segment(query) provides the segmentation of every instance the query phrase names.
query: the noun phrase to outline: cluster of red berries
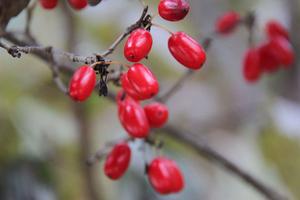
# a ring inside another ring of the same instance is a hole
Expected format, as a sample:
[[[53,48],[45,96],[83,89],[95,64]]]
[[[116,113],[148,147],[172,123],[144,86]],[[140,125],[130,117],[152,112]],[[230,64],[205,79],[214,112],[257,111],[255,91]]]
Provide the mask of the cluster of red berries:
[[[295,58],[295,54],[292,46],[289,40],[289,34],[286,28],[281,25],[278,21],[273,20],[266,23],[265,29],[267,37],[267,41],[257,46],[249,48],[245,54],[244,63],[243,74],[245,79],[250,82],[255,82],[261,77],[262,73],[271,73],[275,72],[282,67],[286,69],[293,64]]]
[[[69,5],[73,8],[77,10],[80,10],[86,7],[88,4],[87,0],[68,0]],[[44,9],[54,9],[58,4],[58,0],[39,0],[41,5]]]
[[[293,63],[295,58],[295,54],[292,46],[289,40],[289,32],[282,24],[275,20],[271,20],[265,24],[265,32],[267,37],[267,41],[257,46],[253,47],[252,44],[245,54],[244,58],[243,69],[243,75],[245,79],[249,82],[257,82],[263,73],[272,73],[277,71],[280,67],[287,68]],[[242,23],[246,23],[237,12],[232,11],[226,13],[220,17],[217,21],[215,29],[217,33],[222,34],[227,34],[232,32],[236,28],[238,24]]]
[[[167,106],[159,102],[154,102],[144,106],[141,105],[140,101],[151,99],[159,93],[159,84],[157,79],[148,67],[139,62],[143,59],[146,58],[151,50],[153,42],[149,27],[153,24],[146,25],[148,26],[138,28],[131,33],[126,42],[124,48],[124,57],[130,62],[135,62],[129,68],[127,72],[121,74],[120,81],[122,88],[117,95],[118,115],[120,122],[130,137],[133,138],[146,139],[149,135],[151,128],[160,128],[167,122],[169,113]],[[168,194],[178,192],[182,190],[184,186],[184,180],[181,172],[175,162],[163,157],[157,157],[150,162],[147,166],[147,173],[150,182],[156,191],[162,194]],[[199,69],[204,63],[206,59],[206,53],[200,44],[195,40],[183,32],[171,33],[168,43],[169,50],[175,59],[184,66],[191,69]],[[96,85],[97,79],[97,75],[95,67],[87,66],[81,66],[76,70],[71,79],[69,87],[69,95],[73,100],[81,102],[86,100],[91,94]],[[113,147],[112,151],[108,155],[104,165],[104,170],[106,175],[113,180],[118,179],[125,173],[129,165],[131,155],[131,151],[127,142],[121,142]],[[163,18],[170,21],[178,21],[184,18],[189,11],[189,3],[185,0],[161,0],[158,7],[159,14]]]
[[[161,128],[167,121],[169,112],[167,106],[159,102],[155,102],[144,106],[141,105],[141,101],[148,100],[156,96],[159,91],[159,84],[157,79],[148,67],[138,62],[147,57],[151,50],[153,41],[150,31],[152,24],[151,20],[146,24],[132,31],[125,44],[124,49],[124,56],[128,61],[133,63],[128,70],[120,75],[119,81],[122,88],[118,93],[116,101],[118,106],[118,117],[123,127],[131,138],[136,139],[147,139],[151,128]],[[289,42],[289,38],[287,30],[277,22],[271,21],[266,26],[268,41],[259,47],[249,49],[246,54],[244,66],[244,75],[247,81],[257,81],[262,71],[273,72],[281,65],[288,66],[293,62],[294,56],[293,50]],[[175,162],[163,157],[157,157],[147,164],[147,174],[150,182],[156,191],[162,194],[168,194],[178,192],[182,190],[184,186],[184,182],[182,174]],[[184,66],[190,69],[195,70],[200,69],[206,61],[206,53],[203,47],[193,38],[183,32],[170,33],[171,35],[168,41],[168,48],[173,57]],[[111,65],[113,61],[107,62],[103,61],[97,69],[97,62],[91,66],[82,66],[78,68],[71,79],[69,87],[69,95],[73,100],[81,102],[86,100],[91,94],[96,86],[97,78],[97,74],[101,73],[101,84],[103,74],[107,76],[106,68],[100,69],[101,67]],[[115,145],[107,157],[104,166],[104,171],[107,176],[114,180],[119,179],[126,171],[129,165],[131,157],[131,150],[127,141]],[[160,0],[158,8],[159,15],[164,19],[172,22],[184,19],[190,9],[189,3],[185,0]],[[243,20],[237,12],[229,12],[218,19],[215,28],[215,32],[219,34],[227,34],[233,31]],[[51,3],[56,4],[58,1],[50,0],[41,0],[42,5],[46,8],[51,8]],[[84,2],[86,7],[86,0],[68,0],[74,6]]]

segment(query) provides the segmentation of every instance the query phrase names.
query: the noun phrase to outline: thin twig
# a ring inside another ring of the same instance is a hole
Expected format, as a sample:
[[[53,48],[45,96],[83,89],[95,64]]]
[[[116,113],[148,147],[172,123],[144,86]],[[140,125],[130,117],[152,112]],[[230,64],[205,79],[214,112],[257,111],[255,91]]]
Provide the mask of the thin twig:
[[[109,55],[113,53],[116,48],[130,33],[139,28],[143,25],[143,22],[147,14],[148,10],[148,6],[147,6],[145,7],[144,8],[142,14],[138,21],[132,25],[127,28],[125,32],[118,37],[115,41],[107,50],[100,54],[96,54],[103,57],[107,57]]]

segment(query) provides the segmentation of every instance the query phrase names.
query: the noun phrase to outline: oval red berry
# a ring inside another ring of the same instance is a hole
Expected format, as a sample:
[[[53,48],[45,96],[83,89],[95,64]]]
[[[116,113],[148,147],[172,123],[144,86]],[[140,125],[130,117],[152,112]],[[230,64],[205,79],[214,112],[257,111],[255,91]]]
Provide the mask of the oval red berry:
[[[236,27],[240,21],[240,15],[238,13],[231,11],[226,13],[220,17],[218,19],[216,23],[216,32],[224,34],[232,32]]]
[[[85,100],[90,96],[93,91],[96,84],[96,74],[94,70],[91,67],[87,66],[81,66],[76,70],[71,79],[69,86],[69,94],[70,96],[73,100],[81,102]]]
[[[114,146],[112,150],[108,155],[104,164],[104,169],[105,175],[111,179],[115,180],[121,178],[124,174],[128,168],[130,162],[131,156],[131,152],[130,148],[127,143],[123,142],[124,143],[120,143]]]
[[[86,7],[88,4],[87,0],[68,0],[69,3],[74,9],[79,10],[80,10]]]
[[[148,136],[150,128],[149,125],[146,115],[143,109],[140,104],[131,98],[126,98],[121,102],[119,102],[118,107],[118,113],[119,119],[122,125],[129,135],[135,138],[144,138]]]
[[[168,159],[163,157],[158,157],[151,162],[148,168],[148,177],[151,184],[155,190],[156,191],[161,194],[167,194],[180,192],[183,189],[184,185],[184,180],[182,174],[180,170],[174,161]]]
[[[144,65],[139,63],[136,63],[130,67],[127,73],[127,77],[133,88],[137,93],[141,99],[145,100],[153,97],[158,93],[159,89],[159,85],[157,80],[153,73]]]
[[[124,48],[124,55],[128,61],[133,62],[138,62],[144,58],[148,55],[152,47],[152,43],[153,43],[152,37],[149,31],[140,28],[132,32],[126,42]]]
[[[56,7],[58,3],[58,0],[40,0],[40,2],[41,6],[45,9],[52,9]]]
[[[246,53],[244,58],[243,73],[245,79],[249,82],[253,82],[257,81],[260,77],[262,72],[262,69],[260,65],[260,58],[259,51],[255,48],[250,48]]]
[[[287,29],[279,22],[275,20],[273,20],[269,21],[266,25],[266,31],[267,35],[271,38],[280,36],[285,38],[288,39],[289,39],[289,33]]]
[[[200,69],[205,62],[206,60],[206,53],[200,44],[195,40],[194,39],[183,32],[177,32],[173,34],[172,35],[168,41],[168,46],[169,50],[175,59],[180,63],[188,68],[193,69],[193,70]]]
[[[158,11],[160,16],[164,19],[170,21],[178,21],[183,19],[188,14],[190,7],[190,6],[187,0],[161,0],[158,7]]]
[[[151,127],[157,128],[161,127],[167,122],[169,113],[166,105],[156,102],[154,103],[152,103],[145,106],[144,109],[148,120]]]
[[[286,38],[279,36],[281,37],[273,37],[270,42],[270,48],[272,48],[281,64],[286,67],[291,66],[289,65],[293,64],[295,57],[295,53],[291,44]]]
[[[127,73],[123,73],[125,74],[122,74],[121,79],[121,83],[122,87],[126,93],[128,95],[134,99],[137,100],[141,100],[141,98],[137,92],[136,91],[131,84],[128,79]]]

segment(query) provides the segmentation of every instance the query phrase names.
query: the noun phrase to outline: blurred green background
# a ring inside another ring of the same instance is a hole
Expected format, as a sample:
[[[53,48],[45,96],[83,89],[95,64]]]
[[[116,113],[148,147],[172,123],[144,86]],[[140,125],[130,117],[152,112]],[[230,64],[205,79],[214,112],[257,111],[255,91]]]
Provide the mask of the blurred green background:
[[[204,159],[187,146],[178,141],[163,135],[157,135],[166,142],[162,153],[177,161],[185,174],[186,188],[182,193],[164,197],[158,195],[153,191],[144,174],[144,159],[149,160],[154,156],[149,149],[145,154],[141,151],[142,141],[132,145],[133,157],[129,170],[120,181],[112,181],[105,177],[102,170],[102,162],[98,163],[89,170],[85,164],[86,155],[94,152],[110,140],[122,137],[126,134],[118,122],[116,106],[108,100],[95,94],[86,102],[80,105],[73,102],[56,88],[52,80],[51,72],[45,63],[29,55],[25,55],[20,59],[14,59],[1,48],[0,58],[0,199],[6,200],[25,199],[51,200],[58,199],[84,200],[89,199],[116,200],[178,199],[233,200],[257,200],[265,198],[234,176]],[[242,57],[247,48],[247,31],[243,26],[230,35],[217,38],[208,53],[208,61],[203,69],[196,73],[168,103],[170,110],[170,123],[192,131],[197,134],[218,152],[265,183],[295,199],[300,199],[300,75],[298,59],[291,69],[264,76],[257,84],[247,84],[242,76]],[[213,31],[215,20],[227,10],[235,10],[244,15],[249,11],[255,11],[258,20],[255,34],[257,42],[264,40],[263,26],[268,19],[277,19],[290,29],[292,41],[297,55],[299,55],[300,31],[299,16],[300,4],[299,0],[190,0],[192,10],[185,20],[177,23],[166,22],[156,17],[155,22],[164,25],[173,31],[182,30],[199,39]],[[142,8],[137,0],[104,0],[100,5],[78,12],[72,11],[76,21],[76,43],[74,47],[77,54],[86,55],[106,49],[120,33],[140,16]],[[153,27],[154,46],[148,59],[142,62],[152,69],[159,79],[162,92],[167,90],[185,70],[170,55],[167,48],[168,33]],[[66,50],[68,38],[64,10],[60,8],[47,12],[37,5],[33,19],[32,34],[44,45],[49,45]],[[22,30],[25,23],[25,13],[23,12],[9,24],[8,30]],[[115,60],[125,61],[122,54],[122,44],[111,57]],[[151,12],[156,15],[158,0],[145,0],[146,4],[151,5]]]

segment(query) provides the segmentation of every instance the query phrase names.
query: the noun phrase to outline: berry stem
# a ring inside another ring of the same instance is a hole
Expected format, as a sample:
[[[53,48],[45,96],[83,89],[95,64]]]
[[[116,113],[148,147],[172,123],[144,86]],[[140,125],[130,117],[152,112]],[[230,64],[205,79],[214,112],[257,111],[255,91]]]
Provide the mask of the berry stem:
[[[172,31],[171,31],[165,27],[161,25],[154,23],[152,23],[152,26],[154,26],[164,30],[170,34],[171,36],[173,34]]]

